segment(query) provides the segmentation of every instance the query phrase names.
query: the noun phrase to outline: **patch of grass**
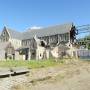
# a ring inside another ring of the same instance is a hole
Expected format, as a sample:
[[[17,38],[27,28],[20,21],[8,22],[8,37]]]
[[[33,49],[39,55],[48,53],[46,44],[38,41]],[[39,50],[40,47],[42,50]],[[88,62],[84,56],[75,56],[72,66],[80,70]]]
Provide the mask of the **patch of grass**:
[[[52,66],[59,65],[63,63],[63,61],[62,60],[58,60],[58,62],[55,62],[55,60],[32,60],[28,61],[18,60],[8,60],[6,61],[0,61],[0,67],[10,67],[8,68],[15,67],[21,67],[34,68],[42,68]]]

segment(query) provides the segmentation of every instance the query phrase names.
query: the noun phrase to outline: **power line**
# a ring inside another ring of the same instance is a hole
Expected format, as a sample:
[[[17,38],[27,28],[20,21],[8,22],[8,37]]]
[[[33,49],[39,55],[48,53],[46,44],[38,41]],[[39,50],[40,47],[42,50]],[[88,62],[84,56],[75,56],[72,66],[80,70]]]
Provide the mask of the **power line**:
[[[88,25],[77,26],[76,29],[78,32],[78,34],[85,33],[90,33],[90,24],[86,24]]]

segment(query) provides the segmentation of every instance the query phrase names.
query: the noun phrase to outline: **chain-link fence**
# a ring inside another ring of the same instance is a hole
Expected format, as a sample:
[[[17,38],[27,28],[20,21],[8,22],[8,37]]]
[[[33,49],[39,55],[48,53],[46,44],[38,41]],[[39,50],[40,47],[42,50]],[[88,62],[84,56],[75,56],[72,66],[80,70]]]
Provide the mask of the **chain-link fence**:
[[[77,53],[78,57],[82,59],[90,59],[90,50],[78,50]]]

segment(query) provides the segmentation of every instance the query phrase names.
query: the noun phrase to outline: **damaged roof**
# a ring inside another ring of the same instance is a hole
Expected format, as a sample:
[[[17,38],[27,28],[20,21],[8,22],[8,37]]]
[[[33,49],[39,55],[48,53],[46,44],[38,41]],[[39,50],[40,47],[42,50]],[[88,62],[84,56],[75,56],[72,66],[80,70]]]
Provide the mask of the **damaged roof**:
[[[4,26],[4,30],[7,30],[10,35],[11,38],[17,39],[21,40],[22,38],[22,33],[12,29],[5,27]]]
[[[68,23],[66,24],[58,25],[45,28],[39,29],[35,29],[33,30],[31,29],[26,32],[25,32],[21,35],[23,36],[22,39],[25,40],[23,39],[28,39],[33,38],[36,34],[37,37],[50,36],[50,35],[63,34],[69,32],[70,32],[71,29],[73,25],[73,23]]]
[[[12,39],[13,38],[21,40],[30,39],[34,37],[36,35],[38,37],[50,36],[51,35],[62,34],[70,32],[71,28],[73,27],[73,23],[65,23],[67,24],[57,25],[48,27],[39,29],[30,29],[27,31],[22,33],[6,27],[4,27],[9,33]]]

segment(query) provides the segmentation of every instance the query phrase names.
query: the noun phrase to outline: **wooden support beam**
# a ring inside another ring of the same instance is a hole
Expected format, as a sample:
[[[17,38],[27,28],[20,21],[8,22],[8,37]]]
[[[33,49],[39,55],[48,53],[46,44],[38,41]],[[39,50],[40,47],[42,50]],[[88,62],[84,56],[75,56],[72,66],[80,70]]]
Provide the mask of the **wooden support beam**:
[[[14,68],[11,70],[15,73],[11,75],[14,75],[12,76],[23,74],[29,73],[29,69],[25,68],[20,68],[22,67],[18,68]]]
[[[19,68],[6,69],[2,69],[4,68],[0,69],[0,78],[3,78],[11,76],[21,75],[24,74],[29,73],[29,69],[25,68],[17,67]]]

